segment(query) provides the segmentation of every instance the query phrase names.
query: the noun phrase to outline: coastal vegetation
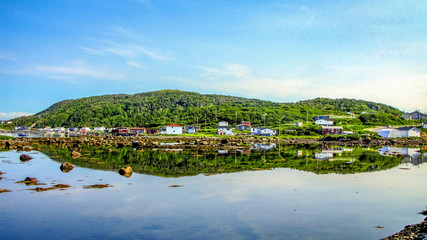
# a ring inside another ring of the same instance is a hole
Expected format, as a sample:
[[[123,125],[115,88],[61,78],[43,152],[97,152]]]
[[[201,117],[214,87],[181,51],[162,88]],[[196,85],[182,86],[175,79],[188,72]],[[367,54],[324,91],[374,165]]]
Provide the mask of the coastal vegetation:
[[[297,121],[306,123],[314,117],[321,115],[330,115],[337,124],[353,130],[363,130],[366,126],[385,125],[401,125],[409,123],[401,117],[402,112],[395,108],[383,104],[353,99],[332,99],[320,98],[292,103],[278,103],[249,98],[203,94],[173,90],[158,91],[129,95],[122,94],[98,96],[62,101],[54,104],[45,110],[28,117],[21,117],[13,120],[14,125],[40,127],[77,127],[81,126],[130,127],[134,126],[157,127],[174,123],[182,125],[199,125],[203,128],[215,128],[219,121],[227,121],[233,125],[238,124],[242,121],[250,121],[253,126],[266,126],[296,131],[295,135],[316,135],[318,131],[317,126],[308,125],[302,128],[293,127]],[[2,128],[8,128],[4,124]]]

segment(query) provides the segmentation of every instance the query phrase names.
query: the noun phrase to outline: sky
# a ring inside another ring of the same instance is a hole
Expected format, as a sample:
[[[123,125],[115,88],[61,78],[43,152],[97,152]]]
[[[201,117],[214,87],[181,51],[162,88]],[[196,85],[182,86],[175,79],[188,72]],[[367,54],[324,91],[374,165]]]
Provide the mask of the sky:
[[[199,92],[205,94],[220,94],[253,98],[278,102],[295,102],[319,97],[359,99],[383,103],[407,112],[419,110],[427,114],[427,4],[421,0],[343,0],[339,1],[269,0],[226,1],[220,0],[51,0],[38,1],[0,0],[0,119],[7,119],[23,115],[35,114],[62,100],[109,94],[132,94],[167,89]]]

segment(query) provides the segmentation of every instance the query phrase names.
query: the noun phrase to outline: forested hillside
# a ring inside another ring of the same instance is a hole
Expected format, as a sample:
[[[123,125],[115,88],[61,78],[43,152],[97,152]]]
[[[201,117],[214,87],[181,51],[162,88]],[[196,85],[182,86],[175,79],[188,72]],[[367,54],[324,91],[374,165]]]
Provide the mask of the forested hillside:
[[[183,125],[194,124],[211,127],[216,126],[218,121],[224,120],[233,125],[242,121],[251,121],[253,125],[276,127],[280,124],[308,120],[318,115],[345,115],[349,112],[356,113],[358,117],[354,119],[347,119],[354,124],[374,125],[383,124],[396,124],[405,122],[400,116],[401,112],[397,109],[383,104],[351,99],[327,99],[321,98],[293,103],[277,103],[261,100],[219,95],[205,95],[197,93],[172,90],[164,90],[130,95],[110,95],[90,97],[73,100],[67,100],[54,104],[47,109],[33,116],[20,118],[14,120],[18,125],[33,126],[48,126],[55,127],[60,126],[69,127],[88,126],[92,127],[97,126],[113,127],[126,126],[137,126],[156,127],[174,123]]]

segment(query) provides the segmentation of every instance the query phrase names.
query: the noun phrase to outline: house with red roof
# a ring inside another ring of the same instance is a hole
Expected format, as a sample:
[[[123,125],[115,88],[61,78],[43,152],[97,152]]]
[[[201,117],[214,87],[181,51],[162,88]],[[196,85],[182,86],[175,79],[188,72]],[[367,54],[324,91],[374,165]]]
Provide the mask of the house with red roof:
[[[175,124],[170,124],[172,125],[167,125],[165,128],[165,133],[168,134],[182,134],[183,132],[183,127],[179,125]]]

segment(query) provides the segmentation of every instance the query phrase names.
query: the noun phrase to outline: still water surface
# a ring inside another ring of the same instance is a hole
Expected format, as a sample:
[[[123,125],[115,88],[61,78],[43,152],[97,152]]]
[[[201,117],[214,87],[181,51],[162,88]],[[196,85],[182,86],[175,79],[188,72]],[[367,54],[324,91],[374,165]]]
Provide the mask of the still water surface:
[[[424,216],[416,214],[427,207],[427,168],[424,157],[415,150],[416,156],[394,157],[385,155],[400,149],[361,150],[357,149],[325,149],[283,149],[271,151],[253,151],[249,154],[240,152],[164,152],[148,150],[119,149],[112,152],[86,149],[80,159],[71,159],[66,149],[55,149],[46,147],[26,153],[35,158],[27,162],[20,162],[19,157],[23,152],[0,152],[0,171],[4,173],[0,182],[0,188],[11,190],[0,194],[0,231],[2,239],[80,239],[85,238],[102,239],[378,239],[400,231],[405,225],[421,222]],[[28,190],[37,187],[48,187],[58,183],[71,185],[69,189],[38,192]],[[130,164],[137,172],[129,178],[119,175],[116,169]],[[18,182],[27,177],[34,177],[47,185],[29,186]],[[59,167],[64,160],[73,162],[76,167],[68,173],[60,172]],[[99,189],[83,189],[89,184],[110,184],[114,187]],[[184,164],[192,163],[194,167],[181,170],[183,158],[191,159]],[[322,152],[329,156],[327,160],[317,158]],[[139,163],[131,159],[136,159],[149,166],[138,168]],[[167,167],[160,164],[155,162],[161,160],[168,163]],[[286,162],[291,167],[276,167]],[[254,166],[247,167],[252,156]],[[330,172],[332,168],[337,168],[337,173]],[[272,169],[254,171],[249,169]],[[238,165],[246,166],[238,169]],[[224,172],[220,174],[206,174]]]

